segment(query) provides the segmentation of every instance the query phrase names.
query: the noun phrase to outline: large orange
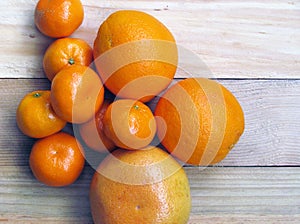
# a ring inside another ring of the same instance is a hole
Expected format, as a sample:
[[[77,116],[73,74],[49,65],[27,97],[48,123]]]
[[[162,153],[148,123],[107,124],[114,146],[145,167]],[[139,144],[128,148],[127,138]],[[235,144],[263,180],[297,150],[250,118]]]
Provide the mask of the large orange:
[[[152,16],[141,11],[127,10],[121,10],[113,13],[102,23],[98,31],[97,36],[94,42],[94,57],[96,66],[106,87],[112,92],[120,97],[125,98],[138,99],[144,102],[148,101],[168,86],[172,80],[175,74],[177,66],[177,49],[173,35],[162,23]]]
[[[44,55],[43,60],[43,65],[44,71],[48,79],[52,80],[57,73],[64,68],[75,64],[78,65],[83,65],[88,66],[92,63],[93,57],[92,49],[84,40],[77,38],[61,38],[53,42],[47,49]]]
[[[190,192],[188,180],[184,170],[174,158],[159,148],[149,147],[147,149],[130,151],[119,149],[109,154],[99,166],[92,179],[90,190],[90,202],[92,215],[95,223],[100,224],[147,224],[151,223],[160,224],[169,224],[173,223],[180,224],[185,224],[188,222],[191,206]]]
[[[51,94],[50,98],[52,107],[58,116],[67,121],[73,123],[83,123],[88,121],[99,110],[104,99],[104,89],[101,81],[98,75],[90,68],[86,66],[78,65],[73,65],[62,70],[56,75],[52,81],[51,90]]]
[[[198,165],[207,165],[217,163],[224,159],[231,149],[237,142],[244,130],[244,117],[242,109],[239,103],[232,93],[216,81],[202,78],[189,78],[180,81],[167,90],[158,102],[155,111],[155,116],[157,116],[158,135],[166,149],[179,159],[189,164]]]
[[[99,111],[87,122],[79,125],[79,132],[81,137],[87,146],[95,150],[95,151],[104,152],[112,151],[115,147],[115,144],[104,134],[103,119],[103,118],[108,106],[110,105],[111,101],[105,99]]]
[[[33,145],[29,160],[31,170],[36,178],[41,182],[47,185],[57,187],[70,185],[78,178],[82,171],[84,166],[85,161],[84,157],[82,153],[82,148],[75,138],[67,133],[60,132],[53,135],[40,139]]]
[[[80,0],[39,0],[36,6],[34,16],[34,21],[38,29],[45,35],[55,38],[65,37],[71,35],[81,24],[83,20],[84,14],[84,10]]]
[[[19,128],[25,135],[35,138],[42,138],[55,133],[61,130],[66,125],[66,121],[63,120],[54,112],[50,103],[50,90],[37,90],[39,91],[34,91],[30,93],[26,94],[19,104],[16,113],[16,121]]]
[[[139,149],[144,147],[150,144],[154,137],[156,132],[156,124],[155,119],[152,112],[148,106],[141,102],[136,100],[126,99],[119,99],[110,104],[107,109],[104,115],[103,120],[103,127],[105,135],[109,138],[114,142],[116,146],[126,149]]]

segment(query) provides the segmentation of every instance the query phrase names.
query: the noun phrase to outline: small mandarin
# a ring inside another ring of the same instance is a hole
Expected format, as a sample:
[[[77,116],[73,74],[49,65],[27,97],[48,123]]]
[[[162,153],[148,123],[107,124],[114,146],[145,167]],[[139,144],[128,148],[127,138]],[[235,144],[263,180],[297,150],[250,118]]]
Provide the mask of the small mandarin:
[[[137,149],[145,147],[150,144],[154,137],[156,132],[156,126],[155,119],[150,108],[140,101],[127,99],[119,99],[110,104],[107,109],[104,115],[103,120],[104,131],[105,135],[109,138],[114,142],[116,146],[127,149]]]
[[[104,89],[101,80],[97,74],[90,68],[86,66],[80,65],[73,65],[62,70],[56,75],[52,81],[51,88],[51,93],[50,98],[52,106],[57,115],[63,119],[71,123],[82,123],[86,122],[91,119],[94,115],[100,108],[103,102],[104,98]]]
[[[83,65],[88,66],[92,63],[93,57],[92,49],[84,40],[77,38],[61,38],[53,42],[47,49],[44,55],[43,60],[43,65],[44,71],[48,79],[51,81],[58,72],[64,68],[73,65]]]
[[[49,186],[59,187],[64,186],[70,185],[78,178],[82,171],[84,166],[85,161],[84,157],[82,153],[82,148],[75,138],[67,133],[60,132],[44,138],[40,139],[34,143],[30,155],[29,161],[30,167],[35,177],[41,182]]]
[[[16,121],[19,128],[24,134],[30,137],[35,138],[42,138],[53,134],[63,129],[66,124],[66,121],[61,119],[54,111],[50,103],[50,90],[37,90],[39,91],[34,91],[30,93],[26,94],[19,104],[16,113]]]
[[[83,20],[84,14],[84,10],[82,4],[80,0],[39,0],[36,6],[34,16],[34,21],[38,29],[45,35],[54,38],[59,38],[69,36],[80,26]]]

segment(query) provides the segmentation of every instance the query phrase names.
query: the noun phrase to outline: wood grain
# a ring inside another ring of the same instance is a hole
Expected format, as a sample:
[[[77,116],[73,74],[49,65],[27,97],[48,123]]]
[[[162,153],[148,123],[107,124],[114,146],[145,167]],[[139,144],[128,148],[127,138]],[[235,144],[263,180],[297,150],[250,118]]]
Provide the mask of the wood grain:
[[[174,35],[180,48],[185,49],[184,58],[187,54],[197,56],[195,62],[185,66],[185,69],[192,71],[194,76],[202,76],[208,72],[210,77],[219,78],[300,78],[300,1],[277,0],[267,1],[245,1],[233,0],[227,1],[223,0],[209,1],[181,1],[177,0],[161,1],[119,1],[105,1],[83,0],[85,15],[83,24],[72,36],[84,39],[92,46],[99,26],[110,13],[122,9],[133,9],[145,11],[156,17],[168,27]],[[0,78],[32,78],[43,77],[42,58],[44,51],[53,40],[42,35],[35,27],[33,18],[34,8],[37,0],[11,0],[9,1],[1,1],[0,6],[1,11],[0,18],[0,48],[3,53],[0,56]],[[187,74],[179,71],[175,77],[186,77]]]
[[[299,181],[300,168],[265,168],[260,167],[254,168],[227,168],[221,167],[207,168],[203,170],[198,170],[187,166],[185,169],[190,181],[192,200],[192,210],[190,224],[203,223],[289,223],[295,223],[299,221],[300,207],[300,179]],[[7,166],[2,168],[0,179],[0,191],[1,195],[0,200],[0,219],[12,223],[16,221],[21,222],[36,223],[40,222],[55,223],[92,223],[90,212],[88,196],[89,184],[94,171],[91,167],[86,166],[83,173],[75,184],[68,187],[60,188],[55,188],[47,187],[39,183],[35,180],[27,166]]]
[[[300,153],[299,149],[300,141],[299,135],[300,125],[300,80],[279,80],[275,81],[265,80],[217,80],[233,92],[241,104],[245,114],[245,130],[240,140],[227,157],[218,166],[300,166]],[[49,89],[50,85],[49,81],[45,79],[0,79],[0,94],[1,98],[0,119],[1,128],[0,133],[0,165],[23,165],[27,164],[27,157],[34,140],[23,135],[17,128],[15,120],[15,112],[19,102],[25,94],[37,89]]]

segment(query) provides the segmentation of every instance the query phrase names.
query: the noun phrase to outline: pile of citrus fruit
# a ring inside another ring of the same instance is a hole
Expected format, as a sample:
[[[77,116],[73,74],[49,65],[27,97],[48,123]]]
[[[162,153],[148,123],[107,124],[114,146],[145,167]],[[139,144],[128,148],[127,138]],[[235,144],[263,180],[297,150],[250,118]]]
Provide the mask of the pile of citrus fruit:
[[[190,190],[188,179],[179,161],[187,164],[204,166],[218,163],[227,155],[244,131],[244,118],[242,108],[232,93],[216,81],[203,78],[188,78],[181,80],[170,86],[177,70],[178,54],[176,43],[172,34],[162,23],[152,16],[143,12],[131,10],[114,11],[100,26],[92,49],[83,39],[69,37],[82,23],[84,16],[84,8],[79,0],[40,0],[36,6],[34,15],[36,27],[45,35],[56,39],[46,50],[43,60],[44,73],[51,83],[51,90],[37,90],[27,94],[20,102],[16,114],[17,125],[25,135],[37,139],[32,148],[29,160],[31,170],[36,178],[44,184],[57,187],[70,185],[80,176],[85,164],[85,149],[89,148],[101,153],[108,153],[100,164],[91,181],[90,190],[91,211],[95,223],[175,223],[182,224],[188,222],[191,207]],[[73,124],[79,131],[79,136],[63,132],[67,123]],[[148,105],[156,96],[160,96],[155,108],[152,111]],[[107,92],[114,94],[115,98],[105,98]],[[154,145],[156,135],[160,141],[159,146]]]

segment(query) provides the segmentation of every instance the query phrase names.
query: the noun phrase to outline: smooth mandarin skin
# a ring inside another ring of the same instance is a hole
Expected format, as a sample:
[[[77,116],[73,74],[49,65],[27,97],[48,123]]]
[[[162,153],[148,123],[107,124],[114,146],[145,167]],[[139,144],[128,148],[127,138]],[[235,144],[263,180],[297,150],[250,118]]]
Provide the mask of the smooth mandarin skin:
[[[82,147],[74,137],[66,133],[60,132],[53,135],[40,139],[34,143],[30,155],[29,161],[30,167],[35,177],[41,182],[49,186],[58,187],[66,186],[71,184],[78,178],[82,171],[84,166],[85,160],[83,154]]]
[[[133,224],[137,223],[144,224],[152,223],[159,224],[168,224],[172,223],[181,224],[186,224],[189,218],[191,206],[190,190],[188,180],[184,170],[176,160],[167,153],[160,149],[155,147],[149,147],[145,149],[129,151],[129,150],[118,149],[109,154],[99,166],[92,179],[90,187],[90,200],[91,210],[94,222],[98,224]]]
[[[114,142],[116,146],[126,149],[138,149],[143,148],[150,144],[154,137],[156,132],[156,124],[155,119],[152,112],[148,106],[141,102],[136,100],[124,99],[119,99],[110,104],[107,109],[104,115],[103,120],[103,127],[105,135],[109,138]]]
[[[60,118],[54,111],[50,103],[50,90],[38,90],[30,93],[26,94],[19,104],[16,113],[16,121],[19,128],[24,134],[30,137],[35,138],[42,138],[53,134],[59,131],[65,127],[66,121]]]
[[[244,131],[244,116],[243,111],[239,103],[232,93],[223,86],[215,81],[201,78],[188,78],[178,82],[167,90],[157,103],[154,114],[156,115],[158,131],[157,129],[158,136],[165,148],[173,155],[185,163],[195,165],[203,165],[215,164],[223,160],[237,142]]]
[[[91,119],[94,115],[100,108],[103,102],[104,98],[104,89],[101,80],[95,71],[90,68],[86,66],[78,65],[73,65],[62,70],[56,75],[52,81],[51,88],[51,94],[50,98],[52,106],[55,112],[63,119],[71,123],[75,123],[77,124],[86,122]]]
[[[38,29],[45,35],[54,38],[58,38],[70,36],[81,24],[83,20],[84,14],[84,10],[80,0],[39,0],[36,6],[34,16],[34,21]]]
[[[137,99],[143,102],[147,102],[157,95],[170,84],[175,74],[177,67],[177,49],[175,40],[172,34],[162,23],[152,16],[143,12],[131,10],[121,10],[111,14],[101,25],[98,31],[93,47],[94,59],[95,64],[105,86],[113,93],[121,98]]]
[[[76,65],[83,65],[88,66],[93,62],[93,57],[92,48],[84,40],[77,38],[69,38],[61,38],[54,41],[47,49],[44,55],[43,60],[43,65],[44,71],[48,79],[52,81],[55,75],[61,70],[69,66]]]

